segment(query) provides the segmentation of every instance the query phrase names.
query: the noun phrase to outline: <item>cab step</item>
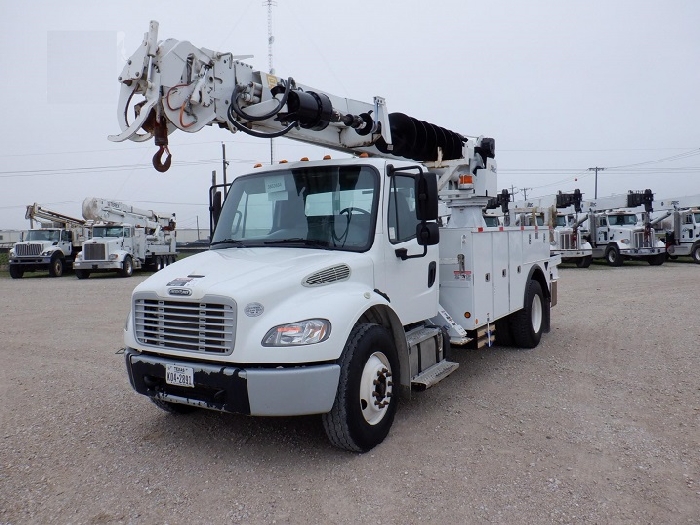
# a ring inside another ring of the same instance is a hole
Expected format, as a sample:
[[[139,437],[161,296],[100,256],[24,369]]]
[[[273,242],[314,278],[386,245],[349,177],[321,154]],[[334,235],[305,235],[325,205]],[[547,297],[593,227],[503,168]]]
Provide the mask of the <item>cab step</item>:
[[[458,363],[443,360],[433,365],[416,376],[411,381],[411,387],[421,391],[433,386],[445,378],[453,372],[459,367]]]

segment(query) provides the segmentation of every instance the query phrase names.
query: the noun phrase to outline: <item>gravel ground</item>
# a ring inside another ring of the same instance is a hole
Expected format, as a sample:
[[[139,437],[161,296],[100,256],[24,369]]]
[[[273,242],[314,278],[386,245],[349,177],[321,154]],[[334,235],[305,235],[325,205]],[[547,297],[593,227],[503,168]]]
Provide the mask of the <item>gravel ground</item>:
[[[144,276],[122,279],[111,276],[80,281],[73,276],[14,280],[0,277],[0,339],[3,343],[0,379],[0,524],[311,523],[407,524],[412,523],[566,523],[661,524],[700,523],[700,366],[698,314],[699,268],[694,264],[668,263],[660,267],[626,265],[617,269],[595,264],[587,270],[562,267],[558,306],[552,311],[552,330],[536,349],[525,351],[497,347],[486,351],[462,351],[455,355],[461,367],[442,383],[402,404],[386,442],[362,456],[331,448],[318,417],[260,419],[202,411],[181,417],[166,414],[130,389],[119,350],[131,290]]]

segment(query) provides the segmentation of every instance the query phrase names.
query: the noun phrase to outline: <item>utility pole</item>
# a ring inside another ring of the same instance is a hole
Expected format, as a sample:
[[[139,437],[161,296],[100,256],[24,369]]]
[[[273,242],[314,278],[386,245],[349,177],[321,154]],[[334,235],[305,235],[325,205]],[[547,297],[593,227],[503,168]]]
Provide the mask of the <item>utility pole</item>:
[[[511,185],[511,192],[510,194],[513,198],[518,192],[519,194],[519,190],[516,190],[514,186],[515,185]]]
[[[227,186],[226,188],[227,180],[227,168],[228,162],[226,159],[225,143],[222,142],[222,157],[223,171],[224,197],[226,194]]]
[[[275,0],[265,0],[262,5],[267,6],[268,12],[268,66],[270,75],[274,75],[273,58],[273,49],[274,37],[272,34],[272,7],[277,5]],[[274,164],[274,142],[272,138],[270,140],[270,165]]]
[[[534,189],[532,188],[521,188],[521,192],[522,191],[524,196],[524,200],[527,200],[527,193],[528,191]]]
[[[588,171],[595,171],[595,185],[594,198],[597,199],[598,178],[598,171],[602,171],[606,169],[607,168],[596,167],[592,167],[594,168],[588,168]]]

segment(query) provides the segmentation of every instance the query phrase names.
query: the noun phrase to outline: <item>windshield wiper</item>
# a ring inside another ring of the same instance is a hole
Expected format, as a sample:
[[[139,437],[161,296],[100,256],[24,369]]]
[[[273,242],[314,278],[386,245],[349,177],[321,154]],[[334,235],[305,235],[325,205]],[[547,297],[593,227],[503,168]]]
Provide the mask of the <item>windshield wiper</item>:
[[[243,242],[240,240],[230,239],[227,239],[223,240],[217,241],[210,243],[210,246],[212,246],[224,244],[231,244],[239,246],[243,245]]]
[[[290,245],[299,244],[304,246],[323,247],[328,247],[330,246],[328,241],[319,240],[302,238],[288,238],[290,239],[267,240],[262,244],[269,245]]]

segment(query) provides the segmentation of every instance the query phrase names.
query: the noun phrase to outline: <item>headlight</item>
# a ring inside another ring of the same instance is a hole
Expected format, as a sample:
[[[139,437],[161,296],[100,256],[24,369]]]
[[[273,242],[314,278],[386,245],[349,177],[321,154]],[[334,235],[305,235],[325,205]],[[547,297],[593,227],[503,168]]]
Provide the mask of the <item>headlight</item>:
[[[110,254],[109,257],[110,260],[117,260],[118,258],[118,254]]]
[[[268,331],[262,341],[262,346],[292,346],[313,344],[321,342],[327,339],[330,333],[331,326],[329,321],[322,319],[311,319],[298,322],[281,325],[275,327]]]
[[[15,255],[15,251],[14,248],[11,248],[9,252],[9,256],[12,257],[16,256]]]
[[[51,250],[44,250],[41,255],[43,256],[47,256],[51,254]]]
[[[620,242],[624,244],[628,244],[630,243],[629,239],[621,239]]]

